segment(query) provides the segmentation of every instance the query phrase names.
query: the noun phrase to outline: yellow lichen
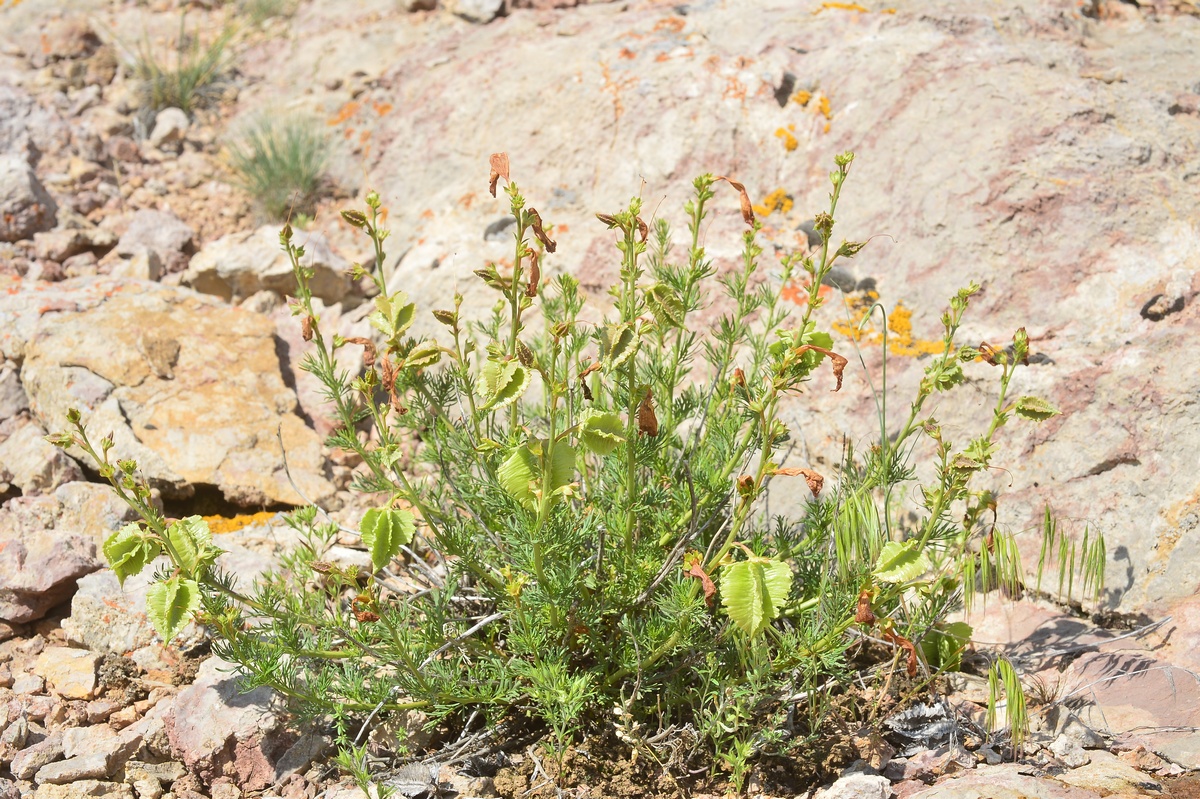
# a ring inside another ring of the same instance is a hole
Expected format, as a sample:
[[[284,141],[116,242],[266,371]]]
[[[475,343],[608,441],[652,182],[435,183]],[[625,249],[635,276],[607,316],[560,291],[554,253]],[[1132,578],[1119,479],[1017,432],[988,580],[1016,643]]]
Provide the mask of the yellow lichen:
[[[208,516],[202,517],[213,534],[223,534],[232,533],[247,527],[269,523],[277,514],[272,511],[263,511],[252,514],[239,514],[233,517],[215,516]]]
[[[817,111],[827,119],[825,120],[832,120],[832,115],[831,108],[829,99],[826,95],[822,94],[819,99],[818,104]]]
[[[790,152],[798,148],[798,141],[794,134],[795,126],[790,124],[787,128],[781,127],[776,130],[774,135],[778,138],[782,139],[785,149]]]
[[[778,188],[766,196],[761,204],[757,204],[752,206],[755,213],[762,217],[766,217],[775,212],[787,213],[792,209],[794,202],[792,197],[782,188]]]
[[[791,97],[792,101],[802,106],[807,106],[813,96],[812,92],[805,90],[799,90]]]

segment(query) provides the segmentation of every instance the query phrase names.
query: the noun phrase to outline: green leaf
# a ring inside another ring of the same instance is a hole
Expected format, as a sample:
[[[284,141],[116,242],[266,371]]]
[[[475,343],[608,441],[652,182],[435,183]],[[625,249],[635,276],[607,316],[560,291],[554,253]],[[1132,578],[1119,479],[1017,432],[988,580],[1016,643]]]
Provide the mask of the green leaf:
[[[436,364],[440,359],[441,351],[437,344],[431,341],[425,341],[415,345],[409,352],[404,362],[405,368],[422,368]]]
[[[964,622],[940,623],[927,634],[921,642],[922,651],[927,662],[935,667],[955,672],[960,669],[962,653],[970,642],[973,634],[972,626]]]
[[[505,361],[489,361],[483,366],[477,386],[477,393],[485,399],[482,410],[494,410],[506,407],[521,397],[531,381],[531,372],[515,360]]]
[[[536,506],[536,498],[533,485],[538,476],[538,464],[528,446],[522,445],[514,450],[498,469],[497,476],[502,487],[523,506],[530,510],[534,510]]]
[[[149,539],[138,523],[129,523],[114,533],[104,543],[102,549],[106,559],[122,586],[126,578],[140,573],[144,567],[160,553],[160,546],[154,541]]]
[[[645,293],[645,301],[661,327],[682,327],[685,315],[683,304],[678,295],[669,286],[659,283],[649,288]]]
[[[170,642],[194,615],[200,604],[199,586],[195,581],[177,575],[169,579],[153,584],[147,591],[147,615],[155,629],[164,642]]]
[[[1062,413],[1046,401],[1040,398],[1032,396],[1022,396],[1015,402],[1015,412],[1021,417],[1034,421],[1044,421]]]
[[[616,325],[609,325],[601,331],[601,357],[604,371],[610,373],[620,367],[637,350],[637,336],[629,323],[624,323]]]
[[[727,566],[722,570],[720,587],[723,605],[728,616],[750,637],[754,637],[776,618],[790,591],[793,577],[789,564],[765,558],[755,557],[745,561],[741,561]]]
[[[927,555],[917,548],[917,540],[903,542],[889,541],[880,552],[874,571],[875,577],[882,582],[895,583],[902,583],[910,581],[923,574],[932,567]]]
[[[360,534],[371,555],[372,562],[376,570],[384,568],[399,551],[401,547],[410,543],[415,532],[415,520],[413,514],[407,510],[387,508],[378,508],[366,511],[360,524]]]
[[[403,292],[397,292],[390,296],[378,296],[375,301],[377,310],[368,317],[369,323],[386,337],[390,345],[395,345],[411,325],[415,319],[416,312],[414,303],[407,302],[407,295]]]
[[[955,360],[936,368],[932,365],[927,371],[927,377],[933,389],[940,391],[947,391],[958,385],[962,384],[965,379],[965,375],[959,362]]]
[[[540,493],[543,487],[543,451],[549,444],[545,441],[535,441],[516,448],[500,466],[497,473],[501,486],[524,507],[532,511],[537,510]],[[554,498],[562,494],[561,490],[570,484],[574,477],[576,451],[563,441],[554,445],[550,465],[550,477],[548,489]]]
[[[593,412],[586,416],[580,426],[580,440],[587,449],[602,456],[608,455],[624,441],[623,430],[623,425],[619,416],[614,413],[605,413]]]
[[[207,523],[200,517],[195,515],[174,522],[166,529],[166,536],[170,550],[178,560],[177,564],[186,576],[198,578],[204,567],[212,563],[222,551],[211,544],[211,534]]]

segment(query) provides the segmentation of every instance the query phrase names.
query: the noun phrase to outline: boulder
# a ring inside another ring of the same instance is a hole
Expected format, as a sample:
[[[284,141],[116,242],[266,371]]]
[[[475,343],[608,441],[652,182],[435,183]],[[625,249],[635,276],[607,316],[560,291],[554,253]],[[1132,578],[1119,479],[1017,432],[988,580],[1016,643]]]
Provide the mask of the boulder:
[[[279,247],[280,225],[267,225],[250,232],[229,234],[208,244],[190,261],[182,282],[202,293],[216,295],[228,301],[238,301],[249,297],[262,290],[271,290],[281,294],[295,294],[296,284],[291,263]],[[297,241],[304,246],[306,253],[303,264],[314,271],[311,286],[314,295],[328,303],[338,302],[350,292],[349,264],[329,246],[324,237],[297,233]]]
[[[208,783],[220,777],[231,777],[245,791],[261,790],[277,781],[276,765],[294,743],[294,737],[284,731],[280,719],[272,708],[277,698],[269,688],[261,687],[247,693],[240,692],[234,665],[213,656],[202,664],[193,683],[177,695],[172,715],[167,719],[167,731],[173,750],[189,771]]]
[[[296,413],[296,395],[284,382],[270,321],[183,288],[105,277],[69,279],[31,298],[28,291],[0,292],[0,321],[12,320],[7,329],[0,328],[0,347],[23,358],[21,379],[35,417],[51,432],[63,429],[68,408],[80,408],[97,440],[110,431],[115,436],[115,457],[136,459],[145,477],[169,499],[190,496],[196,484],[216,486],[228,500],[240,505],[299,504],[328,498],[334,490],[325,477],[320,440]],[[287,458],[298,493],[285,474],[280,436]]]
[[[0,508],[0,622],[23,623],[41,618],[49,609],[69,598],[78,578],[100,568],[99,545],[108,535],[132,518],[131,513],[107,486],[78,482],[60,486],[52,495],[15,498]]]
[[[25,159],[16,155],[0,155],[0,241],[13,242],[30,238],[36,233],[53,228],[56,221],[57,205],[47,192]]]
[[[43,153],[59,151],[71,138],[69,129],[57,113],[38,104],[34,97],[22,89],[5,83],[0,83],[0,156],[7,155],[18,156],[30,164],[36,164]]]
[[[159,149],[177,149],[184,139],[190,123],[187,114],[179,108],[167,108],[158,112],[155,118],[154,126],[149,138],[150,144]]]
[[[170,212],[143,209],[136,212],[116,245],[117,254],[125,258],[134,258],[144,252],[152,253],[167,272],[178,272],[185,268],[194,250],[195,233],[189,226]]]
[[[0,493],[5,484],[18,489],[24,496],[48,493],[66,483],[83,480],[84,476],[77,463],[64,452],[45,440],[46,431],[25,413],[0,422]]]

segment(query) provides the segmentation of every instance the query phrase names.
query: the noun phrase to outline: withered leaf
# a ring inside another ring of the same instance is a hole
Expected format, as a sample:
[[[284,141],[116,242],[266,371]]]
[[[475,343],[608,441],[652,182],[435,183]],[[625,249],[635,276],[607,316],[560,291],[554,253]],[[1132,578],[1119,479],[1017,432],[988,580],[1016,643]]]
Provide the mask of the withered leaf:
[[[376,349],[374,344],[371,340],[364,337],[352,337],[344,339],[346,343],[360,344],[364,349],[363,357],[365,366],[370,367],[374,365],[376,357]]]
[[[982,342],[978,348],[979,353],[982,360],[991,365],[998,365],[999,360],[998,356],[999,352],[996,348],[986,342]]]
[[[708,607],[712,607],[715,599],[716,591],[716,587],[712,579],[703,569],[700,559],[696,558],[690,564],[684,573],[688,576],[694,577],[700,580],[703,588],[705,601]]]
[[[550,239],[546,234],[543,228],[543,223],[539,214],[536,209],[530,208],[528,213],[532,221],[532,228],[535,236],[543,246],[547,252],[552,253],[556,252],[556,242]]]
[[[647,225],[639,216],[635,218],[639,228],[640,238],[641,242],[646,242],[649,230]]]
[[[746,385],[745,372],[740,368],[735,368],[731,381],[732,385],[739,387],[745,387]]]
[[[856,623],[872,626],[876,623],[877,618],[872,609],[871,604],[871,591],[868,589],[863,589],[860,593],[857,602],[855,618]]]
[[[593,401],[593,396],[590,387],[585,379],[581,378],[580,380],[580,384],[585,400],[589,402]]]
[[[394,391],[394,385],[398,372],[388,358],[385,355],[381,362],[381,376],[383,388],[390,393]]]
[[[322,574],[329,574],[333,569],[332,564],[322,561],[313,561],[310,565],[313,570]]]
[[[498,179],[502,177],[507,181],[509,180],[509,160],[506,152],[491,154],[489,161],[491,170],[490,175],[489,189],[491,196],[496,197],[496,192]]]
[[[800,355],[809,350],[815,351],[823,354],[830,358],[834,375],[836,379],[836,386],[834,392],[840,391],[843,381],[843,374],[845,369],[848,364],[848,360],[844,357],[831,350],[809,344],[805,344],[795,349],[795,354]]]
[[[531,264],[529,281],[525,292],[527,297],[532,298],[536,297],[538,292],[538,285],[540,281],[540,270],[538,253],[529,250],[529,255]]]
[[[907,654],[907,673],[909,677],[915,677],[918,670],[918,663],[915,645],[908,639],[891,631],[884,631],[883,638],[893,644],[906,650]]]
[[[818,496],[823,487],[824,477],[818,473],[810,469],[799,467],[778,468],[773,472],[775,475],[788,476],[804,476],[807,484],[814,496]]]
[[[618,222],[615,216],[601,213],[597,213],[596,216],[598,220],[607,225],[610,229],[617,226]]]
[[[740,197],[740,205],[743,218],[745,222],[748,226],[753,226],[755,222],[755,218],[750,198],[743,184],[728,177],[722,176],[717,176],[716,180],[721,181],[725,181],[739,193]]]
[[[314,333],[313,318],[310,316],[305,316],[302,321],[302,337],[304,341],[311,341],[313,337]]]
[[[356,620],[360,623],[369,623],[379,621],[380,618],[378,614],[368,610],[356,610],[354,613]]]
[[[579,374],[581,379],[586,377],[592,373],[601,369],[602,367],[602,363],[598,361],[590,364]]]
[[[658,421],[654,409],[652,399],[652,391],[647,389],[646,394],[639,405],[638,410],[638,420],[639,436],[644,435],[648,435],[655,438],[659,432]]]

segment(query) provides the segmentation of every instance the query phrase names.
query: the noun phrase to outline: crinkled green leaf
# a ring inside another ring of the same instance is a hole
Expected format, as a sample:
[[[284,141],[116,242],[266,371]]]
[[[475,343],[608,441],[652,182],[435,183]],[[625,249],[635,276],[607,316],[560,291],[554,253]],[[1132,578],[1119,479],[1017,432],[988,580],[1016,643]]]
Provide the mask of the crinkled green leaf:
[[[416,313],[415,304],[408,302],[407,295],[403,292],[397,292],[390,296],[378,296],[375,301],[377,310],[368,317],[368,322],[388,339],[389,344],[396,344],[414,321]]]
[[[211,541],[211,534],[207,523],[199,516],[194,515],[174,522],[166,529],[166,536],[171,551],[178,560],[178,565],[186,576],[195,578],[199,577],[204,567],[212,563],[221,552]]]
[[[790,591],[793,577],[790,565],[779,561],[758,557],[728,565],[721,571],[720,584],[723,605],[728,617],[749,636],[754,637],[776,618]]]
[[[425,341],[415,345],[409,352],[404,362],[405,367],[412,368],[422,368],[436,364],[440,360],[441,354],[440,349],[436,343],[431,341]]]
[[[154,628],[165,643],[171,641],[193,616],[200,606],[200,591],[196,581],[176,575],[169,579],[150,585],[147,594],[147,615]]]
[[[1022,396],[1016,401],[1015,412],[1022,417],[1034,421],[1044,421],[1062,413],[1045,400],[1034,396]]]
[[[536,507],[536,497],[534,491],[534,482],[538,477],[538,464],[528,446],[522,445],[514,450],[498,469],[497,476],[502,487],[515,499],[526,508],[532,510]]]
[[[637,349],[637,336],[629,322],[605,327],[601,332],[601,358],[604,371],[610,373],[622,366]]]
[[[407,510],[388,508],[378,508],[366,511],[360,524],[360,534],[371,555],[372,562],[376,570],[384,568],[398,553],[401,547],[410,543],[415,532],[415,520],[413,514]]]
[[[685,314],[684,306],[677,293],[668,286],[660,283],[653,286],[645,292],[645,299],[647,304],[660,326],[682,327]]]
[[[156,541],[148,539],[147,535],[137,523],[130,523],[113,533],[103,544],[103,553],[112,570],[122,586],[126,578],[140,573],[144,567],[160,553],[160,546]]]
[[[505,361],[489,361],[483,366],[477,386],[477,393],[485,399],[482,410],[493,410],[506,407],[520,398],[528,386],[532,376],[530,371],[515,360]]]
[[[580,438],[583,444],[588,450],[603,456],[609,454],[625,441],[623,433],[624,427],[618,414],[593,412],[586,416],[580,426]]]
[[[919,577],[931,568],[931,563],[927,555],[917,547],[917,541],[909,541],[903,542],[889,541],[880,552],[874,571],[875,577],[882,582],[895,583],[904,583]]]
[[[938,391],[946,391],[962,383],[965,378],[961,365],[958,361],[952,361],[935,369],[932,365],[927,371],[927,376],[933,388]]]
[[[921,642],[922,651],[927,662],[934,667],[950,671],[958,671],[961,665],[961,657],[973,634],[972,626],[964,622],[940,623],[927,634]]]
[[[543,441],[538,441],[515,448],[496,473],[502,487],[523,506],[531,511],[537,509],[539,495],[543,487],[543,451],[550,443]],[[575,450],[563,441],[554,445],[550,465],[550,483],[548,487],[552,495],[556,496],[573,481],[575,465]]]

